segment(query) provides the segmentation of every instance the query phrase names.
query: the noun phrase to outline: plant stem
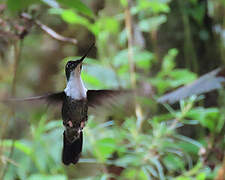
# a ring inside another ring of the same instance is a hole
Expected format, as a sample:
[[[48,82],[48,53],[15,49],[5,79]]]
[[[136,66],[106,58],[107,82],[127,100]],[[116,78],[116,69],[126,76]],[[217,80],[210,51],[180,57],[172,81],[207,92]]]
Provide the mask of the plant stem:
[[[11,91],[11,96],[14,96],[16,93],[16,87],[18,67],[19,65],[21,54],[21,50],[23,41],[21,40],[14,42],[14,60],[13,79]],[[4,179],[4,177],[10,164],[8,164],[12,162],[11,161],[7,161],[6,164],[3,169],[1,174],[0,179]],[[11,160],[10,159],[12,158],[14,150],[14,145],[15,141],[13,139],[13,143],[10,149],[9,157],[7,159]],[[10,113],[12,117],[15,117],[15,113],[13,108],[11,112],[12,113]],[[6,127],[8,124],[7,122]]]
[[[136,84],[137,86],[136,78],[135,74],[136,74],[135,70],[134,55],[133,47],[134,45],[133,31],[132,22],[132,16],[130,10],[132,4],[132,0],[126,0],[128,1],[128,5],[125,9],[125,24],[127,32],[128,42],[128,57],[130,72],[131,83],[132,89],[134,89],[135,108],[135,110],[137,121],[137,127],[138,131],[141,131],[141,127],[144,119],[142,114],[142,110],[140,105],[137,101]]]

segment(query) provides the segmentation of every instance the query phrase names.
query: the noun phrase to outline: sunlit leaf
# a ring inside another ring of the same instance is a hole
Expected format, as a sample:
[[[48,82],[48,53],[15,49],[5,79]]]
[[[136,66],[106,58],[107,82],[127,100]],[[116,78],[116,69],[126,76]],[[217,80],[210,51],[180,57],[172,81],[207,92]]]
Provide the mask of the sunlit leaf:
[[[116,34],[117,32],[118,34],[119,27],[119,23],[116,19],[109,17],[104,17],[100,19],[96,22],[96,25],[99,29],[101,32],[106,31],[110,33]]]
[[[98,140],[95,145],[96,145],[95,153],[98,158],[103,161],[105,161],[107,157],[109,157],[117,148],[115,139],[111,138],[104,138],[99,140]]]
[[[87,19],[81,16],[80,16],[72,10],[63,10],[62,14],[61,15],[63,20],[64,20],[69,23],[73,24],[77,24],[86,25],[84,26],[89,25],[89,23]]]
[[[162,68],[164,71],[168,71],[172,70],[175,66],[175,60],[174,62],[176,55],[177,57],[178,51],[177,49],[171,49],[167,52],[169,53],[164,57],[163,61]]]
[[[140,0],[137,2],[139,2],[138,6],[140,10],[146,10],[148,9],[149,11],[149,7],[154,13],[165,12],[163,13],[168,13],[170,10],[169,6],[167,4],[165,0],[165,2],[161,1],[153,0],[152,1],[146,0]]]
[[[171,154],[168,154],[167,156],[163,158],[163,161],[169,172],[170,171],[174,171],[183,170],[185,166],[185,164],[183,160],[179,157],[175,155]]]
[[[148,180],[148,176],[146,175],[142,169],[138,169],[130,168],[128,170],[128,168],[124,170],[123,173],[123,177],[126,179],[137,179],[144,180]]]
[[[126,7],[128,4],[129,3],[125,0],[120,0],[121,5],[124,7]]]
[[[85,83],[89,84],[91,86],[96,87],[94,88],[102,87],[101,81],[94,76],[87,74],[89,73],[82,72],[82,79],[83,79]]]
[[[84,72],[87,72],[88,74],[89,75],[96,78],[97,79],[101,82],[98,87],[94,87],[97,88],[103,88],[101,89],[110,88],[118,88],[119,84],[117,75],[115,71],[111,68],[106,66],[102,66],[98,64],[94,64],[96,65],[86,66],[84,66]],[[93,85],[92,87],[89,88],[93,88]],[[87,81],[89,81],[88,78]]]
[[[67,180],[67,177],[64,175],[48,175],[38,174],[34,174],[30,176],[27,180],[40,180],[38,179],[45,180]]]
[[[206,175],[203,171],[202,173],[198,174],[196,178],[196,180],[205,180],[206,179]]]
[[[93,14],[93,13],[89,7],[81,1],[79,0],[56,0],[61,4],[66,6],[66,7],[75,9],[76,11],[85,15],[87,15],[91,17],[95,16]]]
[[[151,53],[147,51],[143,51],[139,52],[136,52],[134,58],[134,59],[136,63],[137,67],[142,68],[146,70],[149,70],[152,64],[154,59],[154,55]]]
[[[0,141],[3,146],[5,147],[9,147],[14,146],[14,147],[28,155],[31,155],[32,151],[32,149],[30,145],[22,141],[5,140],[4,140]]]
[[[134,48],[134,61],[139,68],[141,68],[146,69],[146,70],[150,68],[152,64],[154,59],[154,55],[151,52],[139,50],[138,48]],[[125,67],[129,67],[128,55],[128,51],[126,48],[125,50],[121,50],[114,58],[113,64],[118,67],[121,66]]]
[[[186,84],[193,82],[197,78],[196,74],[189,71],[185,69],[175,69],[169,73],[169,75],[172,79],[173,81],[171,83],[171,87],[176,87]]]
[[[57,0],[40,0],[43,2],[50,6],[50,7],[55,8],[59,8],[59,4],[55,1]]]
[[[217,108],[204,108],[200,107],[198,108],[192,109],[187,115],[187,117],[194,119],[199,121],[202,126],[203,124],[203,126],[208,128],[212,131],[214,131],[216,127],[217,122],[220,116],[219,113],[219,109]]]

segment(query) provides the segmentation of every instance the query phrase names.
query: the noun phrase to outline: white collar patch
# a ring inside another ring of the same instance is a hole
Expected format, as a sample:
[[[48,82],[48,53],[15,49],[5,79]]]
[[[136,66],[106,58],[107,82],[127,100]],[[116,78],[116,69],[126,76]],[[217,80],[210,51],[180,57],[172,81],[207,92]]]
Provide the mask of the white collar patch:
[[[65,94],[73,99],[79,100],[82,99],[86,99],[87,95],[87,89],[86,89],[82,80],[80,76],[74,76],[74,73],[72,72],[73,74],[70,75],[70,78],[65,89],[64,90]]]

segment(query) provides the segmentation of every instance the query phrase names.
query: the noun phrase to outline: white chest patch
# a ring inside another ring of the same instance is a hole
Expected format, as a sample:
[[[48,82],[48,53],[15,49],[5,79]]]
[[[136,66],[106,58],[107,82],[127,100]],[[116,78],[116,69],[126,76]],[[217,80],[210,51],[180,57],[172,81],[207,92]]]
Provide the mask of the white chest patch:
[[[77,100],[84,99],[86,99],[87,95],[87,89],[86,89],[82,80],[79,74],[79,76],[74,76],[72,73],[69,80],[67,83],[67,85],[65,89],[64,90],[65,94],[70,97]]]

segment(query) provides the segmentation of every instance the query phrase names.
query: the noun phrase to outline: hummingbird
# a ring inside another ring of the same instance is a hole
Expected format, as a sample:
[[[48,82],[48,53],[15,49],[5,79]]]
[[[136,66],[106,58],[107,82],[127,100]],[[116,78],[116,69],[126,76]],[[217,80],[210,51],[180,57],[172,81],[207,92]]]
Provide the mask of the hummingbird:
[[[62,161],[65,165],[74,164],[78,162],[81,155],[82,150],[83,138],[83,129],[88,119],[88,107],[94,107],[101,104],[106,98],[112,99],[116,94],[116,96],[126,91],[120,90],[87,90],[83,82],[81,77],[82,65],[85,58],[94,45],[93,43],[85,54],[78,60],[74,60],[68,61],[65,67],[65,71],[67,83],[64,91],[55,93],[49,93],[41,96],[37,96],[20,99],[14,98],[10,99],[10,101],[29,101],[44,100],[51,104],[61,104],[61,112],[63,123],[65,129],[63,133],[63,140]]]
[[[62,161],[65,165],[75,164],[78,162],[82,152],[83,138],[83,129],[88,119],[88,111],[89,107],[95,107],[107,103],[107,99],[113,99],[115,96],[124,95],[124,93],[129,94],[130,90],[89,90],[85,87],[81,77],[82,65],[84,60],[94,45],[93,43],[84,55],[80,59],[68,61],[65,67],[65,73],[67,82],[66,87],[63,91],[54,93],[49,93],[44,95],[25,98],[13,98],[6,100],[6,102],[13,101],[34,101],[45,100],[49,104],[61,104],[61,113],[64,127],[63,138]],[[197,95],[217,89],[222,88],[225,81],[225,71],[220,68],[204,75],[192,83],[177,89],[162,96],[157,99],[157,103],[169,103],[171,104],[195,94]]]

